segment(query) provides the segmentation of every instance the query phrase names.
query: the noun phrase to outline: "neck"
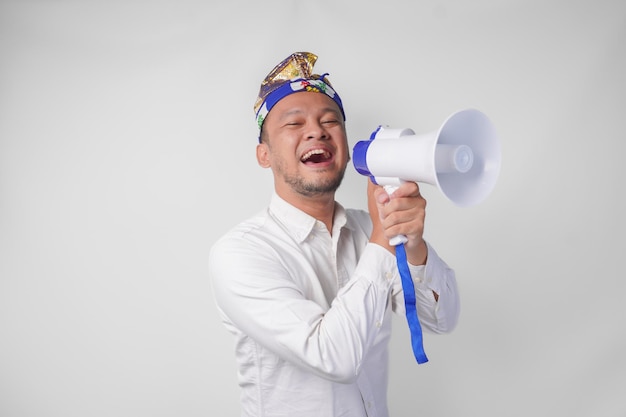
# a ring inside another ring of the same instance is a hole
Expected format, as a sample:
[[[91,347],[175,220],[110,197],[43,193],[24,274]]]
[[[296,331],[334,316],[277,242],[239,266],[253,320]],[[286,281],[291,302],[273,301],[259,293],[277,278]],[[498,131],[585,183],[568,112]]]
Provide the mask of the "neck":
[[[334,192],[321,194],[313,196],[304,196],[293,192],[283,193],[276,189],[278,195],[283,199],[292,205],[325,224],[329,232],[332,233],[332,229],[335,209],[335,197]]]

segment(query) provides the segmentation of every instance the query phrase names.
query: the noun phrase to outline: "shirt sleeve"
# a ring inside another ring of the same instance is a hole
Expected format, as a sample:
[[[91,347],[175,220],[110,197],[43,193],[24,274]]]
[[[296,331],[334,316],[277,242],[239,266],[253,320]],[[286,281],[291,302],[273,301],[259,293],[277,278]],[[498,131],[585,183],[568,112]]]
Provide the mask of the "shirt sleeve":
[[[216,303],[227,325],[251,338],[283,359],[299,364],[322,377],[340,382],[349,382],[357,377],[365,356],[381,330],[379,325],[390,305],[391,289],[397,275],[394,256],[385,256],[385,250],[377,245],[370,244],[365,249],[351,279],[340,291],[328,309],[307,298],[302,287],[296,284],[292,273],[273,248],[247,239],[223,239],[213,246],[209,258],[209,270]]]
[[[415,289],[417,310],[420,323],[425,329],[434,333],[449,333],[456,327],[460,313],[460,300],[455,273],[439,256],[433,247],[427,243],[428,251],[427,264],[420,266],[409,265]],[[405,315],[404,296],[400,279],[394,284],[393,297],[394,312]],[[439,295],[436,301],[433,291]]]

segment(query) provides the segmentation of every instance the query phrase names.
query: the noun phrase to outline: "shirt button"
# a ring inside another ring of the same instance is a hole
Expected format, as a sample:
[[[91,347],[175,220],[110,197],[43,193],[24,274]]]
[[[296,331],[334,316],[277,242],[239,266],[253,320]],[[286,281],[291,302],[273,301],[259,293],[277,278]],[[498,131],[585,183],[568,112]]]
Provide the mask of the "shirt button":
[[[420,277],[416,278],[415,277],[415,281],[418,283],[422,283],[423,279],[422,281],[422,278],[418,278]]]
[[[377,328],[380,328],[382,325],[380,321],[376,321],[376,322],[375,324]]]
[[[394,275],[390,272],[386,272],[385,275],[385,276],[387,280],[391,280],[393,276]]]

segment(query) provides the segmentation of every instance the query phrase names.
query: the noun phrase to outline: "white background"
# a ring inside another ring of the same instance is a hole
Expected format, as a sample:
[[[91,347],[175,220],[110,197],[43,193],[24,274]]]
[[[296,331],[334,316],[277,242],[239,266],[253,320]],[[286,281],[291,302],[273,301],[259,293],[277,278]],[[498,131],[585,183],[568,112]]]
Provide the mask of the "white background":
[[[624,263],[624,176],[626,89],[626,3],[616,0],[334,1],[68,1],[1,0],[0,5],[0,416],[5,417],[237,416],[239,411],[232,340],[217,318],[206,273],[209,246],[231,226],[266,206],[272,187],[270,173],[257,166],[254,156],[256,137],[252,107],[261,80],[274,65],[295,50],[319,54],[315,70],[327,73],[345,103],[351,145],[367,136],[380,124],[411,128],[420,133],[435,130],[453,111],[469,107],[481,109],[495,123],[502,145],[502,170],[494,192],[480,206],[459,209],[427,183],[421,188],[429,201],[426,236],[457,273],[462,298],[462,316],[457,330],[448,336],[425,335],[429,364],[416,365],[403,316],[398,318],[392,345],[390,408],[393,416],[626,416],[626,316]],[[338,197],[346,206],[365,207],[365,178],[350,169]]]

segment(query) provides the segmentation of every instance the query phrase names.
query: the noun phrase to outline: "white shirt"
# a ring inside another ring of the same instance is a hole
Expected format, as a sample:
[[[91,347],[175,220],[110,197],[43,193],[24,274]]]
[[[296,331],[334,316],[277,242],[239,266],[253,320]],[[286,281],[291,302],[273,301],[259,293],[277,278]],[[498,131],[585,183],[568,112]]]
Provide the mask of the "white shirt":
[[[274,194],[267,210],[235,227],[212,246],[209,259],[209,271],[214,297],[224,325],[235,337],[235,349],[241,395],[242,417],[387,417],[388,344],[391,333],[391,310],[404,315],[405,309],[401,283],[395,257],[381,246],[370,243],[371,221],[368,212],[336,206],[332,236],[321,222],[292,206]],[[437,333],[450,332],[456,324],[459,313],[459,302],[455,274],[438,256],[429,245],[426,266],[410,266],[415,286],[420,321],[423,329]],[[440,296],[436,302],[432,290]]]

